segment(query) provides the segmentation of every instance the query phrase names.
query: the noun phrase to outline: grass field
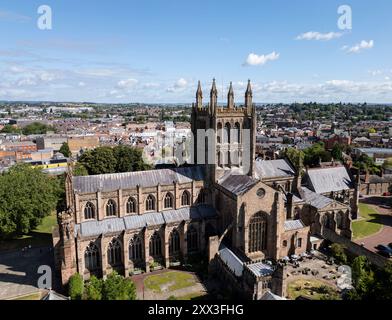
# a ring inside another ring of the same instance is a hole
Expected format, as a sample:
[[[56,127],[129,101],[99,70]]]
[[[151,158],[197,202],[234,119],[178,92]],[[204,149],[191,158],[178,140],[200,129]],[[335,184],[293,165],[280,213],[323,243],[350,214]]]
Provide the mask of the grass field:
[[[380,231],[382,227],[380,220],[380,214],[370,206],[362,203],[359,204],[360,214],[361,220],[352,222],[353,236],[355,240],[367,237]]]
[[[317,280],[300,279],[290,283],[288,286],[288,295],[290,299],[294,300],[301,296],[313,300],[339,300],[341,299],[339,295],[333,287],[327,285],[321,281]]]
[[[57,223],[56,215],[54,214],[44,218],[41,224],[31,234],[23,236],[10,240],[0,241],[0,251],[4,251],[17,250],[30,245],[33,247],[38,247],[51,245],[52,241],[51,232],[52,234],[52,229]]]
[[[187,273],[175,271],[171,271],[165,273],[149,276],[145,278],[144,283],[145,287],[157,293],[161,293],[163,290],[171,292],[176,290],[193,286],[196,283],[193,275]]]
[[[28,295],[22,296],[11,300],[40,300],[42,296],[40,292],[36,292],[38,293],[33,293]]]

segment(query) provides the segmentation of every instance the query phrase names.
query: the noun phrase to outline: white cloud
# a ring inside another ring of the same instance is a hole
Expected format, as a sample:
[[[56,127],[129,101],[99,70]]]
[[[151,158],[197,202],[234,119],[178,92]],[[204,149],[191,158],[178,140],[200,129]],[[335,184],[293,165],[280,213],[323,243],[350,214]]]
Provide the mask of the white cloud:
[[[78,83],[78,86],[80,87],[84,87],[87,85],[82,81]]]
[[[138,80],[130,78],[130,79],[121,80],[117,83],[117,87],[121,89],[129,89],[135,86],[138,82]]]
[[[299,40],[315,40],[320,41],[320,40],[324,41],[328,41],[333,39],[341,37],[344,34],[337,32],[333,32],[323,33],[311,31],[310,32],[306,32],[299,35],[294,39]]]
[[[342,47],[342,50],[346,51],[348,53],[358,53],[365,49],[370,49],[374,47],[374,41],[372,40],[369,41],[363,40],[361,42],[351,47],[347,46]]]
[[[280,55],[280,54],[273,51],[272,53],[265,55],[258,55],[254,53],[250,53],[247,58],[244,64],[242,65],[247,66],[252,66],[263,65],[267,63],[269,61],[273,61],[278,59]]]
[[[178,79],[173,85],[166,89],[167,92],[176,92],[183,91],[187,88],[188,84],[188,81],[186,79],[182,78]]]

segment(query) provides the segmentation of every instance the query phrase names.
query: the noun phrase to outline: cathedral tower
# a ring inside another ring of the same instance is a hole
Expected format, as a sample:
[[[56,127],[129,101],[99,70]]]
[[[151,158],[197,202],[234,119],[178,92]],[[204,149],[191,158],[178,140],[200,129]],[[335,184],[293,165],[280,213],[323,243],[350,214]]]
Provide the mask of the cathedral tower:
[[[198,87],[196,95],[196,104],[193,104],[192,113],[192,131],[194,139],[194,150],[193,159],[195,164],[206,164],[206,179],[208,183],[214,183],[228,171],[253,176],[254,172],[255,147],[256,125],[256,115],[254,106],[252,100],[252,92],[250,80],[248,82],[244,105],[236,106],[234,100],[234,91],[232,82],[229,87],[226,106],[218,106],[217,100],[218,94],[215,78],[212,83],[210,94],[210,103],[206,106],[202,105],[202,93],[200,82],[198,83]]]

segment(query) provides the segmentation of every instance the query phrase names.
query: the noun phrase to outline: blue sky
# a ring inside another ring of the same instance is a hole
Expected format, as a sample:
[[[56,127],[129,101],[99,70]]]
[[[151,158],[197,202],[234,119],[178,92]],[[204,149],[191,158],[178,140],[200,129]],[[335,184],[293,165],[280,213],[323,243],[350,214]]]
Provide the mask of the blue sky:
[[[219,85],[220,100],[224,100],[229,81],[233,81],[237,101],[242,101],[246,80],[251,78],[254,88],[254,100],[258,102],[330,101],[359,102],[391,102],[392,98],[392,21],[390,17],[392,4],[390,0],[369,1],[301,0],[293,1],[273,0],[241,1],[119,0],[115,1],[97,0],[1,0],[0,8],[0,100],[38,100],[116,102],[193,102],[198,79],[202,81],[205,97],[207,102],[212,78],[216,78]],[[41,30],[37,27],[38,7],[45,4],[52,8],[52,30]],[[349,5],[352,10],[352,30],[338,29],[338,8],[342,5]]]

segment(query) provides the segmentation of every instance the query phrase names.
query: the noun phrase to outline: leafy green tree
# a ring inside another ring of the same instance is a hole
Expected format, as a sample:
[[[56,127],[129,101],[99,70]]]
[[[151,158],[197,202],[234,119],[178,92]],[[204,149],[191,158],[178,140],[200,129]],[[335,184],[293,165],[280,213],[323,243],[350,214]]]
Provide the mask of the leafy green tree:
[[[117,161],[113,153],[113,149],[109,147],[99,147],[95,149],[87,151],[80,157],[79,162],[81,164],[85,167],[90,175],[106,174],[111,173],[116,173],[116,165]]]
[[[140,149],[135,148],[127,146],[116,146],[113,150],[114,156],[117,160],[116,165],[116,172],[128,172],[141,171],[150,169],[150,166],[143,161],[142,152]]]
[[[88,172],[86,168],[80,163],[76,163],[73,169],[73,175],[76,176],[88,176]]]
[[[9,238],[15,235],[27,234],[33,230],[41,223],[43,218],[51,214],[55,209],[61,193],[61,189],[57,178],[50,177],[41,172],[41,170],[33,168],[26,164],[21,164],[13,167],[7,172],[0,175],[0,237]]]
[[[61,147],[59,151],[61,153],[66,157],[69,158],[71,155],[71,151],[67,142],[64,142]]]
[[[79,159],[79,163],[87,170],[88,174],[92,175],[110,173],[141,171],[151,169],[148,164],[144,163],[141,150],[127,146],[117,146],[113,148],[109,147],[99,147],[93,150],[85,152]]]
[[[302,170],[304,166],[304,162],[305,154],[300,150],[294,149],[296,148],[287,148],[284,155],[286,156],[295,167],[298,170]]]
[[[94,276],[93,275],[90,279],[90,280],[85,289],[85,295],[87,300],[102,300],[103,282],[103,280],[98,278]]]
[[[374,275],[373,271],[370,268],[369,262],[368,262],[367,258],[363,256],[360,256],[355,258],[352,264],[352,274],[354,286],[357,292],[357,294],[362,295],[368,291],[369,287],[373,281]]]
[[[362,171],[362,172],[367,171],[372,174],[378,174],[380,171],[380,167],[375,164],[374,160],[365,154],[363,154],[354,162],[354,166]]]
[[[45,124],[37,122],[33,122],[22,129],[22,133],[25,135],[41,134],[45,134],[49,131],[54,131],[55,133],[55,129],[53,127],[45,125]]]
[[[305,165],[310,166],[316,166],[321,162],[319,161],[325,162],[329,162],[333,159],[332,158],[331,154],[327,151],[326,152],[324,144],[323,142],[319,142],[304,150],[305,157],[304,160]]]
[[[71,277],[68,284],[69,294],[72,300],[81,300],[83,296],[84,288],[84,281],[82,277],[79,273],[77,273],[72,276]]]
[[[346,264],[347,262],[347,257],[345,252],[345,248],[344,246],[337,243],[335,243],[331,245],[331,251],[334,258],[339,262],[343,264]]]
[[[0,132],[1,133],[21,133],[21,129],[18,128],[12,125],[8,124],[6,124]]]
[[[332,157],[336,160],[340,160],[339,161],[343,160],[343,151],[344,149],[341,145],[337,143],[335,143],[331,152]]]
[[[128,279],[125,278],[114,271],[107,278],[104,282],[103,287],[103,300],[136,300],[136,288],[134,283]]]

